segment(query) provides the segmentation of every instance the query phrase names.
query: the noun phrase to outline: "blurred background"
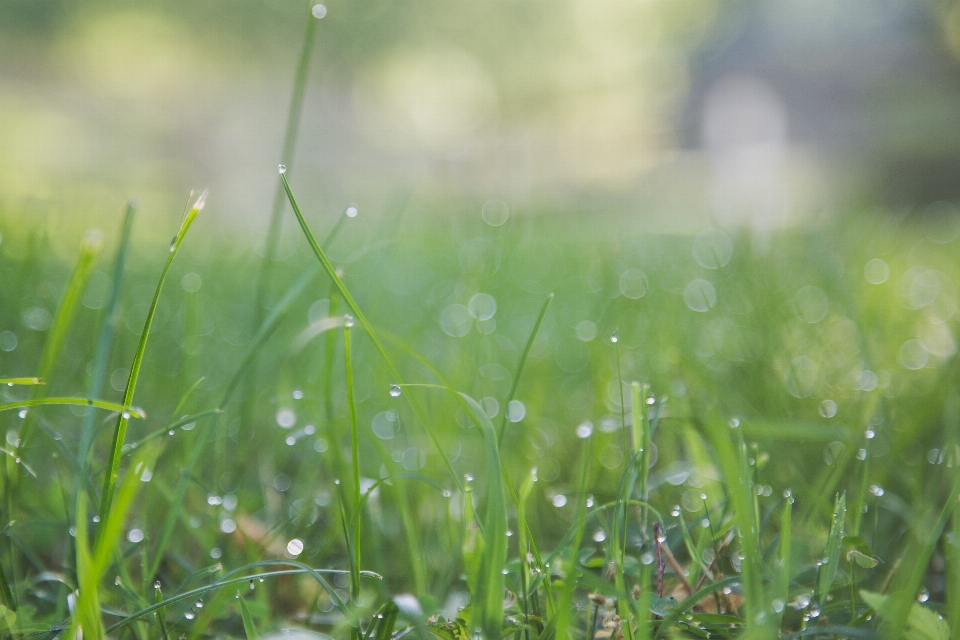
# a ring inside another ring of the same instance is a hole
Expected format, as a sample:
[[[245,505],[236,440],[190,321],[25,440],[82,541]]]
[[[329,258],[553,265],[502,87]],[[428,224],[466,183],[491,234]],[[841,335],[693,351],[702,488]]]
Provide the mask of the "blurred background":
[[[960,2],[859,0],[849,2],[670,0],[451,3],[427,0],[385,0],[377,3],[329,0],[318,35],[295,162],[295,183],[305,199],[334,212],[354,202],[368,215],[382,209],[398,189],[426,195],[452,214],[497,197],[516,210],[610,214],[654,230],[698,229],[711,224],[777,228],[803,218],[862,206],[911,207],[957,196],[960,147]],[[128,196],[137,195],[150,215],[174,225],[190,188],[211,188],[210,214],[229,229],[266,229],[296,62],[310,3],[286,0],[145,1],[141,2],[0,0],[0,203],[6,217],[52,213],[66,225],[117,216]]]

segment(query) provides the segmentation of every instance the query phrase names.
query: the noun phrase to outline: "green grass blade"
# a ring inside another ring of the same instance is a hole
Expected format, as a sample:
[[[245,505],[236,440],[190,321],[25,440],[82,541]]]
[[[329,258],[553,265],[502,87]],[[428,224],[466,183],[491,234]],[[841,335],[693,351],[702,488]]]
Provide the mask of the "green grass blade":
[[[539,314],[523,351],[512,381],[511,387],[504,404],[504,409],[499,432],[499,442],[502,442],[505,432],[508,420],[507,411],[510,402],[514,399],[526,361],[533,346],[547,312],[554,297],[554,293],[549,293],[544,303]]]
[[[8,386],[18,386],[39,385],[44,384],[39,377],[21,377],[19,378],[0,378],[0,385],[6,384]]]
[[[49,398],[29,399],[0,405],[0,412],[18,409],[27,409],[31,407],[56,405],[85,406],[104,409],[122,414],[127,414],[127,418],[134,417],[142,419],[146,419],[146,414],[141,408],[100,400],[82,398],[60,397],[51,397]]]
[[[361,564],[361,499],[359,447],[356,409],[354,399],[354,379],[352,362],[351,329],[353,322],[352,318],[345,319],[344,330],[344,350],[347,393],[351,433],[351,448],[353,472],[353,506],[356,516],[353,531],[352,560],[350,564],[351,574],[351,591],[352,601],[355,607],[359,602],[360,592],[359,572]],[[353,633],[357,637],[360,629],[354,628]]]
[[[242,619],[245,633],[247,640],[259,640],[260,636],[257,630],[245,600],[238,590],[237,595],[240,605]]]
[[[833,516],[820,571],[817,590],[818,590],[820,608],[824,607],[838,570],[846,517],[846,491],[837,497]]]
[[[557,620],[555,627],[557,638],[567,638],[574,592],[578,583],[579,559],[579,554],[584,534],[586,506],[590,468],[590,463],[592,459],[592,437],[587,437],[581,451],[581,468],[577,509],[577,518],[574,525],[574,532],[569,563],[565,564],[564,570],[565,574],[563,588],[560,594],[556,616]]]
[[[92,271],[92,267],[102,248],[102,241],[99,235],[88,233],[81,242],[80,253],[65,292],[61,300],[46,338],[37,371],[37,378],[49,382],[65,340]],[[18,436],[18,450],[25,450],[28,446],[36,420],[32,416],[28,416],[21,425]],[[37,400],[42,394],[42,388],[35,385],[31,397]]]
[[[376,349],[384,360],[397,384],[402,384],[404,380],[399,371],[386,351],[374,328],[363,313],[342,281],[333,265],[309,228],[292,192],[285,174],[281,172],[281,180],[285,189],[287,196],[304,234],[314,253],[357,320],[361,325]],[[432,429],[422,409],[417,401],[408,394],[407,400],[420,420],[437,451],[441,457],[458,489],[462,490],[463,486],[462,482]]]
[[[185,217],[176,236],[170,246],[169,254],[160,276],[147,316],[134,357],[124,395],[124,405],[128,406],[132,404],[151,328],[163,286],[169,270],[186,234],[196,217],[205,205],[207,193],[205,190],[196,200]],[[108,466],[105,476],[99,511],[101,521],[106,521],[110,511],[118,475],[120,462],[129,417],[121,412],[114,432]]]
[[[101,395],[106,377],[117,318],[117,312],[125,263],[136,209],[132,201],[128,205],[123,219],[118,247],[113,263],[111,289],[98,335],[93,360],[88,395],[93,398]],[[86,469],[88,453],[94,436],[95,424],[94,415],[88,414],[84,419],[81,431],[81,439],[78,451],[78,458]]]
[[[778,578],[777,597],[785,605],[789,596],[791,561],[792,529],[792,510],[793,500],[791,496],[786,499],[781,519],[778,562],[780,570]],[[778,629],[781,623],[785,607],[784,605],[776,616]]]
[[[714,407],[707,415],[701,426],[713,447],[725,486],[730,507],[738,529],[742,560],[741,577],[745,602],[744,616],[749,626],[753,626],[756,617],[763,609],[764,598],[759,564],[760,554],[754,509],[752,482],[749,469],[745,469],[745,456],[740,438],[731,438],[730,427]]]
[[[640,454],[638,476],[640,499],[645,502],[648,500],[648,484],[651,454],[651,440],[650,425],[647,413],[646,397],[648,388],[646,384],[642,386],[634,381],[631,385],[632,439],[633,455]],[[641,515],[641,527],[642,535],[646,536],[647,522],[647,510],[643,509]]]

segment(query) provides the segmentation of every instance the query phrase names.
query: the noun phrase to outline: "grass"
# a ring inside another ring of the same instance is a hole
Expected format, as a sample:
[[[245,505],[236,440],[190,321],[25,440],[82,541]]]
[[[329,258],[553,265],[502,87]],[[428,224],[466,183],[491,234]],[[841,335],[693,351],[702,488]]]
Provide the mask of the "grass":
[[[411,196],[397,208],[358,219],[297,202],[289,176],[281,170],[264,262],[205,236],[204,195],[189,207],[170,246],[133,245],[134,207],[127,207],[112,251],[94,234],[79,240],[76,261],[64,265],[46,225],[1,214],[0,296],[0,420],[7,420],[0,544],[0,633],[12,637],[257,638],[292,628],[357,640],[409,637],[542,639],[555,638],[946,638],[960,634],[960,472],[955,239],[908,219],[846,215],[760,237],[743,228],[693,237],[647,234],[559,212],[515,211],[502,226],[489,226],[477,215],[444,216],[435,201]],[[310,19],[295,80],[282,159],[290,167],[316,28]],[[302,235],[281,237],[285,196]],[[298,243],[285,260],[273,260],[279,242]],[[110,283],[98,299],[93,276]]]

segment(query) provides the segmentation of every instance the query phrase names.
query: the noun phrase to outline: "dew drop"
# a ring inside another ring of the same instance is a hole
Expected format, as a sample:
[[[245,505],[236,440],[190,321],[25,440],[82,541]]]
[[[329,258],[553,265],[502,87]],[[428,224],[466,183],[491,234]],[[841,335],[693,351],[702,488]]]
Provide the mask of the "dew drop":
[[[195,603],[195,608],[199,609],[203,608],[204,604],[202,600],[203,599],[198,599]]]
[[[187,610],[184,614],[184,618],[188,620],[193,620],[196,616],[195,612],[192,608]]]
[[[352,328],[355,323],[354,317],[348,314],[344,314],[344,326],[347,328]]]
[[[645,565],[649,565],[653,563],[654,557],[651,552],[647,551],[642,554],[640,558],[641,563]]]
[[[358,208],[355,204],[351,204],[346,208],[345,213],[348,217],[353,218],[358,215]]]
[[[871,439],[875,438],[876,434],[874,430],[871,429],[867,429],[864,433],[864,437],[867,439]]]
[[[552,499],[552,503],[554,507],[560,508],[564,507],[567,503],[567,497],[563,494],[556,494]]]
[[[395,384],[391,384],[389,388],[389,394],[393,397],[397,397],[401,395],[401,389],[399,385]]]
[[[443,497],[448,498],[450,498],[452,496],[452,492],[448,489],[444,489],[442,493]]]
[[[885,492],[883,488],[878,485],[872,484],[869,489],[873,495],[878,497],[883,496]]]
[[[302,399],[304,394],[303,395],[303,391],[299,389],[295,389],[292,393],[292,395],[293,399],[298,400]]]
[[[28,412],[27,411],[26,409],[23,409],[18,412],[19,419],[20,418],[22,419],[26,417]]]
[[[299,539],[294,539],[290,540],[286,547],[287,553],[294,557],[298,556],[302,553],[303,549],[303,542]]]
[[[278,170],[280,174],[284,174],[286,171],[286,167],[283,163],[278,166]]]
[[[606,533],[602,529],[598,529],[593,535],[593,540],[598,543],[602,542],[606,540]]]
[[[738,417],[732,417],[729,421],[729,427],[733,429],[739,428],[740,424],[740,421]]]
[[[857,458],[862,461],[866,459],[867,457],[867,453],[866,449],[862,448],[860,448],[857,453]]]
[[[617,343],[618,341],[618,335],[616,331],[611,335],[610,339],[611,343]]]
[[[311,13],[315,19],[321,19],[325,17],[327,13],[327,9],[324,4],[320,4],[318,3],[312,7]]]
[[[158,579],[156,582],[155,580],[154,586],[155,590],[160,590],[161,588],[161,583]]]
[[[681,509],[679,505],[675,505],[671,511],[671,515],[674,517],[679,517],[681,514]]]
[[[924,603],[928,601],[930,596],[929,592],[925,587],[917,594],[917,602]]]
[[[579,425],[576,429],[576,433],[577,437],[583,439],[587,438],[591,436],[593,432],[593,425],[589,421],[585,421]]]

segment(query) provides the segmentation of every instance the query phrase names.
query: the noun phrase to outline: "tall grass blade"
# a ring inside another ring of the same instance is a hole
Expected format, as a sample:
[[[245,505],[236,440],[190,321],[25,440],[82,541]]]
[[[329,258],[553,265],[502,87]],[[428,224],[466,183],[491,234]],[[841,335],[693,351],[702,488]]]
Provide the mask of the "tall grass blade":
[[[170,246],[169,254],[160,276],[147,316],[134,357],[124,395],[124,405],[128,406],[132,404],[151,328],[165,279],[188,230],[206,202],[207,193],[205,190],[191,206]],[[116,426],[112,440],[112,445],[100,503],[99,515],[102,522],[106,521],[111,508],[129,418],[127,413],[121,413]]]
[[[792,517],[793,498],[789,495],[786,500],[781,518],[778,562],[780,570],[779,572],[776,597],[785,605],[789,597],[789,590],[791,574]],[[776,614],[777,628],[781,626],[782,619],[785,606]]]
[[[744,615],[749,629],[754,626],[758,614],[764,610],[764,595],[760,569],[760,553],[756,520],[754,508],[752,476],[746,463],[746,457],[741,437],[731,438],[730,429],[726,421],[713,407],[706,416],[701,425],[714,449],[719,469],[722,475],[729,504],[729,510],[733,515],[737,527],[741,553],[741,576],[744,599]]]
[[[311,248],[339,292],[387,365],[397,384],[402,384],[404,380],[399,371],[386,351],[374,328],[363,313],[342,281],[333,265],[309,228],[292,192],[285,174],[281,172],[281,180],[292,208]],[[462,482],[432,429],[420,405],[410,394],[406,394],[407,400],[418,417],[457,486],[461,491],[463,487]]]
[[[32,399],[0,404],[0,412],[19,409],[27,409],[38,406],[82,406],[99,408],[122,414],[127,414],[127,418],[134,417],[142,419],[146,419],[146,413],[141,408],[100,400],[82,398],[60,397],[51,397],[47,398]]]
[[[846,517],[846,491],[842,495],[837,496],[833,516],[820,571],[817,589],[818,591],[820,608],[824,607],[838,570]]]
[[[117,309],[120,296],[122,278],[136,209],[132,200],[127,206],[121,228],[120,238],[113,264],[111,287],[97,339],[92,364],[88,397],[97,397],[101,395],[106,377],[106,373],[109,362],[117,316]],[[87,457],[94,435],[95,421],[92,413],[88,413],[84,420],[81,430],[81,437],[78,453],[78,457],[85,470],[87,465]],[[87,482],[84,476],[80,481]]]
[[[587,437],[581,449],[581,468],[577,509],[577,518],[574,525],[574,533],[569,562],[565,563],[563,588],[560,594],[556,616],[557,620],[555,625],[557,638],[567,638],[573,597],[578,582],[579,562],[579,555],[586,524],[585,518],[590,464],[592,457],[592,437]]]
[[[547,312],[555,295],[551,292],[547,297],[543,305],[528,339],[514,375],[510,390],[504,404],[504,409],[499,432],[499,443],[503,440],[508,420],[508,413],[507,409],[510,403],[514,399],[526,361],[533,346]]]
[[[360,594],[359,574],[361,563],[361,498],[359,448],[356,410],[354,398],[354,379],[352,361],[351,330],[353,319],[348,317],[345,321],[344,328],[344,350],[347,393],[351,434],[351,448],[353,472],[353,507],[355,511],[355,521],[353,529],[352,560],[350,564],[351,574],[351,591],[352,601],[355,607],[359,602]],[[359,637],[359,626],[353,629],[354,636]]]
[[[646,396],[648,392],[648,386],[633,382],[631,386],[632,440],[633,447],[632,452],[635,457],[639,453],[639,478],[638,476],[640,499],[645,502],[648,500],[648,484],[651,453],[651,441],[650,424],[647,413]],[[641,518],[641,527],[642,535],[646,536],[647,522],[647,509],[643,508]]]
[[[45,384],[38,377],[21,377],[19,378],[0,378],[0,385],[6,384],[8,386],[24,386]]]

